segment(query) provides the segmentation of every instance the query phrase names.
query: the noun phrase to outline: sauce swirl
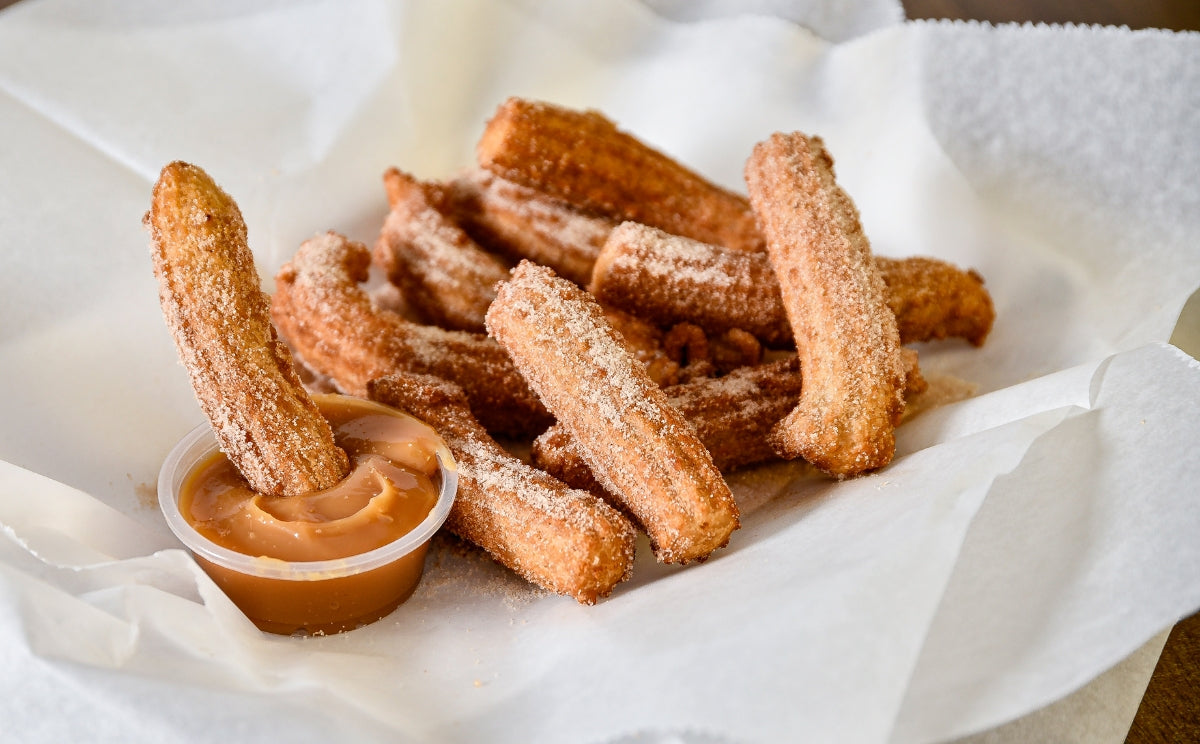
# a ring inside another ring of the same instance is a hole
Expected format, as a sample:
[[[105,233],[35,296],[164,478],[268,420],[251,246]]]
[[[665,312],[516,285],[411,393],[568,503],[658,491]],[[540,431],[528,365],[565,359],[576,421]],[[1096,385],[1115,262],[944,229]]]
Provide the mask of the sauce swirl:
[[[438,499],[438,489],[431,479],[438,467],[436,456],[441,441],[433,430],[416,420],[382,405],[363,400],[332,396],[313,396],[334,431],[335,440],[351,458],[352,472],[330,489],[294,496],[270,497],[255,493],[224,454],[216,453],[197,466],[184,482],[179,505],[184,518],[202,535],[217,545],[251,556],[290,561],[316,561],[356,556],[395,541],[414,529],[429,514]]]

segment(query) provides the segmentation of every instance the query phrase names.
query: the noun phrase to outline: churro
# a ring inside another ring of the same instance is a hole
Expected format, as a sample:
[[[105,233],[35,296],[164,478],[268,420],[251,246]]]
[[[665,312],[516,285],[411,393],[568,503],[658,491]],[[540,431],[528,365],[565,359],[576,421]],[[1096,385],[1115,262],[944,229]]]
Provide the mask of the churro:
[[[536,585],[589,604],[609,594],[616,585],[629,576],[634,555],[635,533],[627,519],[594,494],[571,488],[546,473],[526,465],[497,444],[471,414],[465,395],[458,386],[430,376],[399,374],[371,381],[367,386],[372,399],[404,410],[435,427],[450,447],[458,466],[458,493],[446,524],[449,531],[489,552],[496,560]]]
[[[776,458],[767,441],[771,428],[795,406],[801,391],[801,375],[797,360],[793,357],[766,364],[739,368],[722,377],[697,380],[666,391],[670,402],[683,416],[712,455],[715,464],[723,472]]]
[[[899,351],[902,365],[904,370],[904,379],[902,391],[905,404],[905,409],[901,419],[905,418],[909,412],[908,402],[910,397],[925,393],[930,386],[920,369],[918,352],[914,349],[907,347],[901,347]]]
[[[668,402],[682,415],[711,455],[715,466],[724,473],[748,465],[778,459],[767,438],[772,427],[795,407],[800,395],[801,377],[795,356],[769,363],[740,368],[720,378],[703,378],[664,389]],[[572,486],[602,493],[571,435],[563,426],[555,423],[535,440],[531,452],[534,464]]]
[[[773,267],[765,254],[736,251],[678,236],[629,221],[612,231],[595,264],[588,289],[604,304],[622,309],[663,326],[690,321],[711,334],[736,329],[748,332],[773,349],[793,345],[794,341]],[[978,347],[987,337],[995,316],[992,301],[979,274],[936,259],[917,257],[900,259],[873,257],[886,286],[886,301],[895,315],[902,344],[960,336]]]
[[[163,314],[201,407],[211,423],[221,448],[257,493],[271,496],[296,495],[336,485],[348,471],[348,456],[335,444],[332,430],[301,383],[287,348],[280,342],[271,323],[268,297],[263,293],[248,243],[246,226],[235,202],[201,168],[178,161],[166,165],[153,189],[151,208],[143,220],[151,235],[153,260]]]
[[[895,316],[902,344],[961,337],[976,347],[983,345],[992,327],[995,317],[994,305],[980,274],[973,269],[963,270],[941,260],[918,256],[905,258],[874,257],[888,289],[887,301]]]
[[[277,327],[300,357],[317,372],[333,378],[342,391],[352,395],[365,396],[369,380],[397,372],[430,374],[461,385],[476,417],[492,433],[519,436],[537,434],[550,424],[549,415],[522,379],[504,350],[486,336],[413,323],[374,304],[360,283],[367,279],[371,257],[369,251],[362,245],[331,232],[307,240],[278,273],[270,311]]]
[[[597,111],[577,111],[546,103],[511,98],[501,105],[488,123],[477,147],[477,163],[496,175],[537,190],[590,212],[620,221],[632,220],[664,229],[669,232],[736,249],[763,250],[763,241],[746,198],[716,185],[619,128]]]
[[[487,326],[561,425],[570,431],[596,477],[644,529],[659,560],[673,564],[702,559],[726,543],[739,524],[737,506],[707,450],[665,396],[623,346],[603,316],[600,306],[577,286],[528,261],[521,262],[501,288],[487,315]]]
[[[835,180],[833,162],[820,139],[799,133],[778,133],[755,146],[745,168],[750,197],[767,242],[768,255],[777,278],[805,379],[798,406],[773,430],[773,443],[785,457],[802,457],[831,475],[844,478],[889,464],[895,449],[894,429],[903,410],[904,373],[896,317],[886,303],[886,286],[873,260],[854,205]]]
[[[559,275],[581,285],[589,281],[595,260],[608,235],[617,224],[614,220],[585,213],[566,203],[549,197],[538,191],[498,177],[478,167],[458,176],[442,186],[442,206],[475,241],[485,248],[514,262],[529,259],[552,268]]]
[[[391,207],[374,249],[374,260],[384,271],[391,282],[399,288],[409,308],[417,312],[421,321],[453,330],[482,331],[484,313],[495,295],[495,285],[508,276],[508,267],[497,257],[481,249],[459,226],[449,219],[432,203],[422,183],[408,174],[392,167],[384,176]]]
[[[763,360],[764,352],[762,344],[751,334],[741,329],[734,328],[709,338],[709,349],[710,359],[719,372],[724,373],[741,367],[759,364]]]
[[[687,323],[678,323],[670,328],[663,336],[663,346],[665,354],[683,367],[703,365],[707,371],[715,372],[715,368],[708,364],[710,357],[708,337],[704,330],[695,324]]]
[[[642,363],[651,379],[660,386],[678,384],[681,370],[679,360],[670,357],[664,346],[664,335],[661,329],[631,314],[612,308],[604,307],[603,311],[606,319],[616,332],[626,348],[636,360]]]
[[[620,501],[611,495],[596,479],[569,431],[555,423],[533,440],[530,453],[531,462],[534,466],[573,488],[586,491],[606,500],[621,509]]]
[[[779,459],[770,441],[771,430],[799,401],[802,383],[797,357],[791,356],[770,363],[741,367],[722,377],[701,378],[663,389],[669,403],[681,413],[713,457],[714,463],[722,472]],[[530,453],[534,464],[569,485],[601,495],[606,494],[595,479],[567,430],[555,423],[535,439]],[[920,372],[916,350],[902,348],[902,356],[906,371],[904,393],[906,398],[928,390],[928,384]]]
[[[763,347],[755,337],[739,329],[730,329],[718,334],[711,334],[693,323],[677,323],[664,334],[662,343],[665,355],[682,367],[684,377],[691,378],[728,372],[739,367],[755,365],[762,361]]]

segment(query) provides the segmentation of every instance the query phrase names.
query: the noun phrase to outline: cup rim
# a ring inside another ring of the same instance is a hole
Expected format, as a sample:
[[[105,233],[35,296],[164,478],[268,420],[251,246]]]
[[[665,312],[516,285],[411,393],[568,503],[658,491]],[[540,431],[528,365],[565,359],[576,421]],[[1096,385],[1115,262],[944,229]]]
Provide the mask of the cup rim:
[[[191,430],[173,447],[160,468],[157,486],[159,506],[168,526],[185,547],[196,555],[224,568],[257,577],[287,580],[318,580],[359,574],[393,562],[424,545],[445,522],[456,497],[458,475],[456,463],[448,447],[442,440],[436,452],[440,479],[438,498],[428,515],[411,531],[391,542],[366,552],[347,557],[313,561],[291,561],[242,553],[217,545],[199,532],[184,518],[178,504],[178,494],[184,480],[195,465],[218,450],[218,444],[210,424],[206,421]],[[355,402],[380,406],[372,401],[354,398]],[[412,418],[410,414],[388,407],[390,411]]]

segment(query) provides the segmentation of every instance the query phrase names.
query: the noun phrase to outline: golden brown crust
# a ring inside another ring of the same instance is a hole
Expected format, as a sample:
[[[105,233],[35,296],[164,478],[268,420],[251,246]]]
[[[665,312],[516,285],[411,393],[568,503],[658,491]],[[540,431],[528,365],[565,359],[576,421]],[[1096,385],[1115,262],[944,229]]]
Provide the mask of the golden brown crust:
[[[302,385],[286,347],[277,338],[269,316],[269,300],[262,291],[246,236],[246,227],[236,203],[201,168],[178,161],[165,166],[153,189],[151,209],[144,220],[151,234],[154,269],[158,280],[163,314],[201,406],[212,425],[222,449],[256,491],[266,495],[296,495],[333,486],[348,472],[348,458],[334,442],[332,430]]]
[[[663,345],[664,353],[683,367],[688,367],[709,362],[710,358],[709,342],[707,334],[699,326],[689,323],[677,323],[666,332],[663,337]]]
[[[399,288],[410,310],[415,311],[421,321],[450,329],[481,332],[487,307],[495,296],[495,285],[507,277],[509,268],[497,257],[482,250],[462,229],[439,210],[422,183],[408,174],[392,167],[385,173],[385,184],[391,206],[372,255],[390,281]]]
[[[757,364],[762,360],[763,350],[761,344],[751,335],[736,329],[711,337],[700,328],[692,324],[680,323],[664,331],[646,320],[612,307],[602,306],[605,318],[617,333],[635,359],[643,363],[650,378],[661,387],[668,387],[693,379],[727,372],[740,367]]]
[[[778,459],[767,438],[773,426],[795,407],[800,395],[801,377],[796,359],[792,357],[765,364],[740,368],[721,378],[703,378],[663,389],[668,401],[684,418],[710,453],[717,468],[723,472],[749,465]],[[556,423],[534,441],[531,453],[534,464],[572,486],[602,493],[567,430]]]
[[[662,345],[665,355],[681,366],[681,382],[696,378],[725,373],[741,367],[756,365],[762,361],[763,347],[754,336],[735,328],[719,333],[709,333],[704,329],[692,323],[682,322],[672,326],[664,333]]]
[[[454,534],[483,548],[501,563],[540,587],[573,597],[580,602],[591,605],[631,574],[636,535],[631,523],[605,502],[588,492],[573,489],[543,472],[527,465],[501,448],[472,416],[464,393],[455,385],[430,376],[400,374],[371,381],[368,386],[370,398],[406,411],[435,427],[451,449],[458,466],[458,492],[445,526]]]
[[[623,309],[666,327],[679,323],[693,323],[712,333],[740,327],[775,348],[792,343],[792,335],[783,313],[776,278],[765,253],[732,250],[671,234],[653,227],[630,221],[623,223],[611,232],[595,263],[588,288],[601,303]]]
[[[896,317],[902,344],[956,337],[965,339],[973,345],[981,347],[990,332],[995,318],[994,306],[981,275],[973,270],[964,271],[946,262],[926,257],[911,257],[900,259],[876,257],[875,261],[888,287],[888,303]]]
[[[605,490],[596,479],[579,449],[575,446],[573,437],[564,427],[554,424],[536,438],[531,445],[530,458],[534,466],[572,487],[589,492],[612,503],[617,508],[621,508],[620,502]]]
[[[735,251],[669,234],[631,221],[615,228],[597,258],[588,288],[602,303],[628,311],[664,327],[684,321],[697,324],[710,334],[741,328],[772,348],[783,348],[795,344],[773,269],[766,254]],[[941,260],[919,257],[896,259],[875,256],[874,261],[887,287],[886,300],[896,317],[902,344],[957,337],[981,346],[990,331],[995,315],[993,305],[982,279],[975,271],[965,271]]]
[[[555,276],[550,269],[523,261],[501,287],[486,317],[489,331],[509,353],[531,386],[577,442],[596,477],[640,523],[660,561],[684,563],[702,559],[726,543],[739,522],[736,504],[706,449],[641,366],[625,350],[595,301],[571,282]]]
[[[798,403],[802,386],[798,360],[793,356],[772,362],[739,368],[722,377],[702,378],[663,389],[669,403],[680,412],[712,455],[714,463],[722,472],[779,459],[770,441],[772,429]],[[535,439],[531,451],[533,464],[569,485],[607,497],[578,451],[569,432],[556,423]],[[901,352],[906,371],[904,398],[925,392],[929,386],[920,372],[917,351],[902,347]]]
[[[763,346],[753,335],[739,328],[734,328],[714,337],[710,336],[709,344],[712,362],[719,372],[728,372],[744,366],[756,365],[762,362],[764,354]]]
[[[764,234],[796,345],[805,380],[799,404],[774,430],[774,444],[784,456],[803,458],[830,474],[843,478],[884,466],[894,456],[894,429],[902,411],[903,366],[895,315],[886,305],[886,286],[872,258],[853,203],[835,182],[832,159],[819,138],[798,133],[776,134],[755,147],[745,169],[750,196]]]
[[[471,169],[443,186],[443,207],[479,245],[516,262],[525,258],[550,267],[559,275],[581,285],[589,280],[595,259],[616,222],[610,219],[587,214],[566,203],[549,197],[538,191],[498,177],[483,169]]]
[[[917,350],[902,346],[900,350],[902,364],[904,369],[904,379],[903,394],[906,404],[911,397],[923,394],[929,389],[929,383],[923,375],[919,363],[919,356]]]
[[[617,333],[626,348],[636,360],[644,364],[648,375],[659,386],[673,385],[679,383],[680,367],[678,361],[669,357],[665,349],[663,332],[655,326],[632,315],[612,308],[604,307],[603,311],[606,319]]]
[[[533,435],[550,425],[549,415],[531,392],[505,352],[495,342],[482,335],[416,324],[374,304],[360,284],[368,275],[370,255],[365,247],[335,233],[329,233],[307,240],[277,275],[271,310],[272,318],[293,348],[315,370],[333,378],[345,393],[365,396],[368,380],[398,372],[428,374],[450,380],[462,387],[478,420],[491,432],[516,436]]]
[[[697,380],[666,391],[671,404],[683,415],[712,454],[714,461],[722,472],[777,459],[768,441],[773,426],[795,407],[801,392],[801,375],[797,360],[793,357],[766,364],[744,367],[721,377]]]
[[[746,198],[714,184],[620,129],[597,111],[577,111],[549,104],[512,98],[501,105],[485,129],[477,147],[478,164],[500,177],[527,186],[591,212],[617,220],[635,220],[674,233],[736,249],[762,250],[763,242]]]

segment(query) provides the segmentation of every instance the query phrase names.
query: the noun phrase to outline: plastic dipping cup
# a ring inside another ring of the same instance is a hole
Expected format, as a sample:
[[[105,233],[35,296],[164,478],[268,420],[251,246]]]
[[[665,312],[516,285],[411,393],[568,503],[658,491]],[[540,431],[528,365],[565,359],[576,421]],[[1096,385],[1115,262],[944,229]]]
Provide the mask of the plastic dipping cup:
[[[320,634],[343,632],[368,624],[389,614],[412,594],[421,579],[429,540],[446,520],[457,491],[457,469],[447,447],[437,451],[438,470],[431,479],[439,489],[438,498],[429,514],[413,530],[394,541],[374,550],[345,558],[318,561],[292,562],[263,557],[254,557],[214,544],[190,525],[180,511],[178,503],[184,482],[194,468],[218,450],[210,425],[205,423],[192,430],[173,448],[161,468],[158,483],[158,500],[167,524],[212,579],[253,623],[266,632],[288,635],[297,633]]]

